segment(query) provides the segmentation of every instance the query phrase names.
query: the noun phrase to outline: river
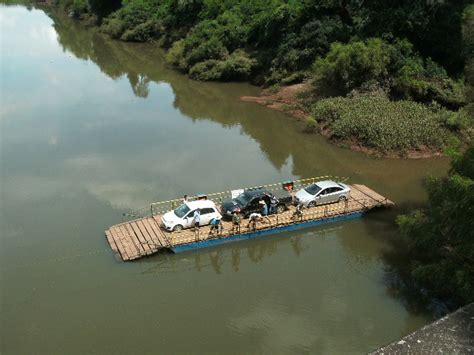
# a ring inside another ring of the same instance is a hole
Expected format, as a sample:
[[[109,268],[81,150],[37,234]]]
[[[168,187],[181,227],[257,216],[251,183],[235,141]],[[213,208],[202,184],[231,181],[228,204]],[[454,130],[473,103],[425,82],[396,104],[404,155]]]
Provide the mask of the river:
[[[418,160],[380,159],[334,146],[318,135],[303,134],[303,125],[288,116],[238,99],[243,95],[255,95],[259,89],[243,83],[205,83],[193,81],[165,66],[163,52],[152,45],[115,42],[61,15],[32,8],[0,5],[1,46],[0,165],[1,202],[0,259],[1,285],[0,350],[1,354],[50,353],[363,353],[401,337],[430,321],[430,315],[414,311],[387,286],[385,253],[396,230],[394,220],[397,214],[419,205],[427,198],[422,186],[424,176],[445,174],[449,165],[446,158]],[[181,255],[163,254],[130,263],[117,262],[106,242],[104,229],[121,221],[123,211],[163,199],[319,175],[347,176],[355,183],[363,183],[396,202],[397,206],[391,210],[374,212],[361,219]]]

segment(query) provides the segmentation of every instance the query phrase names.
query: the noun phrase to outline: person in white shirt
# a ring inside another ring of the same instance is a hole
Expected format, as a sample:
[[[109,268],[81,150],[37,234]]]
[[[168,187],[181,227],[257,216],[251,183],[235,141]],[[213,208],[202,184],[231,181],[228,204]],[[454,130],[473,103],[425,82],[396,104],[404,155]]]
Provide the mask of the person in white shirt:
[[[195,237],[195,238],[197,242],[200,238],[199,236],[200,218],[200,210],[198,209],[196,209],[193,216],[193,221]]]
[[[257,222],[261,220],[262,219],[262,215],[259,213],[251,213],[249,217],[249,221],[247,225],[247,228],[252,230],[255,231],[257,226]]]
[[[194,211],[193,219],[193,223],[195,228],[199,228],[200,224],[200,210],[198,209],[196,209],[195,213]]]

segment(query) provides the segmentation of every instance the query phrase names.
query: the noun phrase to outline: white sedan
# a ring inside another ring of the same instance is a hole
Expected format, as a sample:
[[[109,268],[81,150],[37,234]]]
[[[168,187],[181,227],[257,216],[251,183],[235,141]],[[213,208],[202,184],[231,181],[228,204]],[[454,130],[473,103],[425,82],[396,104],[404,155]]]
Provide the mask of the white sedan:
[[[334,182],[334,181],[327,180],[314,183],[298,191],[295,195],[295,203],[298,204],[300,203],[307,207],[313,207],[317,205],[343,201],[348,200],[350,192],[350,187],[346,184]]]
[[[192,227],[194,214],[196,210],[200,210],[200,225],[208,225],[213,218],[217,218],[221,219],[222,217],[213,201],[209,200],[197,200],[195,201],[186,202],[174,210],[168,212],[162,216],[162,227],[169,231],[180,231],[183,229]]]

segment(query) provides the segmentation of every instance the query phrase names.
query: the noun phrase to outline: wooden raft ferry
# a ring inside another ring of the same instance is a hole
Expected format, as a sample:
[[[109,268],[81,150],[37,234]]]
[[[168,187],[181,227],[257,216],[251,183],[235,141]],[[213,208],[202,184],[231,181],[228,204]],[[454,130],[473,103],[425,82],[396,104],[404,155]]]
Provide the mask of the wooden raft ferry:
[[[330,222],[348,220],[360,217],[369,210],[378,207],[392,206],[394,203],[364,185],[352,184],[349,200],[304,209],[302,217],[297,219],[293,217],[295,207],[291,206],[285,213],[269,215],[267,220],[257,224],[255,229],[247,227],[247,220],[242,221],[240,233],[232,234],[232,222],[222,220],[222,234],[209,236],[210,226],[202,226],[197,234],[193,229],[186,229],[180,232],[169,232],[161,229],[161,215],[179,204],[179,200],[173,200],[152,204],[146,207],[150,215],[112,226],[105,233],[107,240],[115,254],[123,261],[134,260],[167,249],[176,253],[206,247],[273,234],[300,229]],[[223,193],[211,194],[207,196],[217,203],[230,195],[230,191]],[[321,178],[313,178],[295,181],[296,186],[303,187]],[[272,184],[265,187],[270,187],[281,186],[281,184]],[[135,214],[127,214],[130,216],[139,217]]]

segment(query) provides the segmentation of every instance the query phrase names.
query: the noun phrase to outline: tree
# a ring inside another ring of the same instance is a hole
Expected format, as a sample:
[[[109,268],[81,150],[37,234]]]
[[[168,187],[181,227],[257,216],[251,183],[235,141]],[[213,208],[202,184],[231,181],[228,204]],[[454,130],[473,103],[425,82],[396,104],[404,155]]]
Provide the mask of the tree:
[[[88,0],[90,5],[91,10],[98,18],[100,22],[101,20],[120,8],[122,4],[121,0]]]
[[[428,186],[429,197],[427,206],[408,215],[399,215],[398,222],[402,239],[406,244],[406,252],[410,260],[408,265],[411,276],[418,286],[426,290],[430,295],[450,301],[456,305],[462,305],[474,301],[474,170],[474,144],[462,155],[454,160],[450,174],[447,178],[431,180]]]

